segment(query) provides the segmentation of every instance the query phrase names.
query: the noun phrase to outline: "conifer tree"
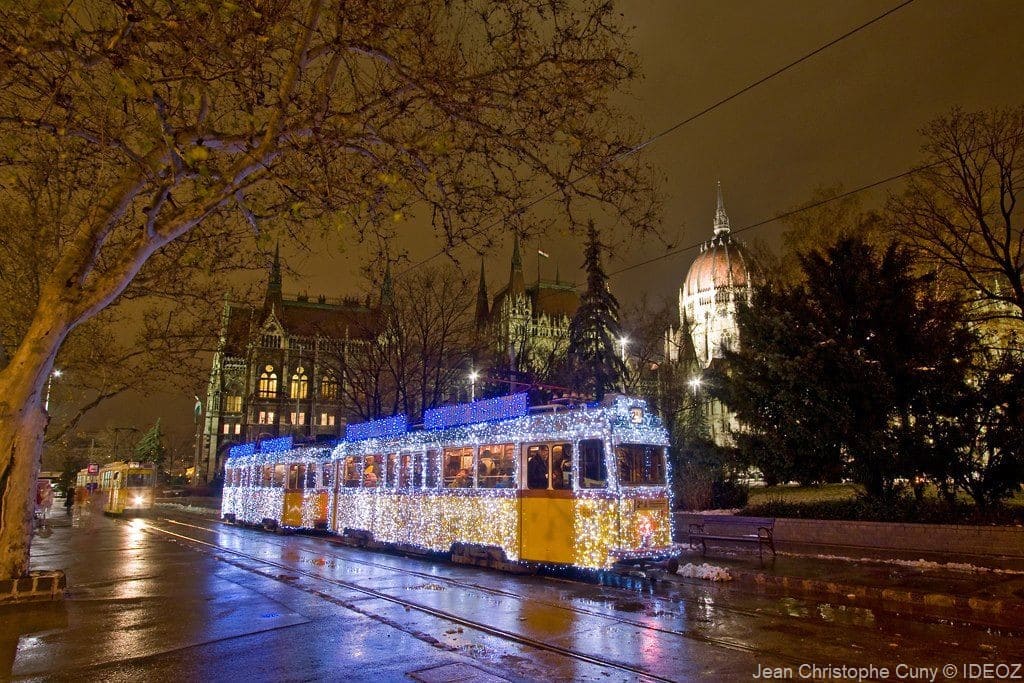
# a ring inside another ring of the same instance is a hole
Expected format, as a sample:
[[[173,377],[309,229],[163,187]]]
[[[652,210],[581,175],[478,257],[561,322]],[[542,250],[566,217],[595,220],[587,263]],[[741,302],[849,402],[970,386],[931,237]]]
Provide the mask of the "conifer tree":
[[[135,447],[135,456],[141,462],[153,462],[156,466],[158,470],[162,468],[166,454],[166,449],[164,443],[164,437],[161,427],[159,418],[154,425],[140,438]]]
[[[587,288],[583,295],[578,309],[570,322],[568,362],[569,381],[574,390],[590,394],[601,400],[609,389],[613,389],[624,375],[625,367],[616,349],[621,332],[618,317],[618,302],[610,290],[607,276],[601,264],[601,246],[594,222],[590,220],[588,227],[584,267],[587,273]]]

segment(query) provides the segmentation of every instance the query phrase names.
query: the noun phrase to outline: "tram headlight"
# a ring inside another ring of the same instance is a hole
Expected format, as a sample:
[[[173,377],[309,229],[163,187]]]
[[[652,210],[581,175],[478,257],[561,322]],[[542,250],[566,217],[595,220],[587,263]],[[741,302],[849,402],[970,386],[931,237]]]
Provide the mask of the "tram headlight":
[[[145,497],[141,495],[135,495],[133,498],[133,507],[142,507],[145,502]]]

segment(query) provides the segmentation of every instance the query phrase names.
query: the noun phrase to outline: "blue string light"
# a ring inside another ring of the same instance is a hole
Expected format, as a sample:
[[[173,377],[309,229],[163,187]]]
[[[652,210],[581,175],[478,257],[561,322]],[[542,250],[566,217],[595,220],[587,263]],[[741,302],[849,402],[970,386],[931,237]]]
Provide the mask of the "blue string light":
[[[272,439],[265,439],[259,443],[259,448],[260,452],[267,453],[291,450],[293,442],[293,437],[290,435]]]
[[[242,457],[254,454],[256,451],[256,443],[245,443],[233,446],[229,449],[229,457],[233,458]]]
[[[529,411],[528,393],[518,393],[508,396],[504,396],[491,399],[430,409],[424,412],[424,430],[436,430],[475,423],[510,419],[527,415]]]
[[[408,431],[408,423],[407,416],[403,414],[366,422],[346,425],[345,441],[354,441],[375,438],[385,438],[403,435]]]

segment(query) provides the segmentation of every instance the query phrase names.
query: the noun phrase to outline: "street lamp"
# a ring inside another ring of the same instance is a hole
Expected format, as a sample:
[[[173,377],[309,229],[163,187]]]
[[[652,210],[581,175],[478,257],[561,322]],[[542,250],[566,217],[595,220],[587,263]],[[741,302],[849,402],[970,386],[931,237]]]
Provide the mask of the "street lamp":
[[[475,402],[475,384],[480,374],[475,370],[471,370],[469,374],[469,378],[471,383],[471,402]]]
[[[44,410],[48,412],[53,378],[57,378],[59,379],[62,375],[62,371],[59,369],[54,369],[51,373],[48,379],[46,396],[44,404]]]
[[[624,364],[626,360],[626,348],[630,341],[628,337],[623,336],[618,340],[620,344],[620,349],[621,359]]]
[[[695,396],[702,383],[701,377],[693,377],[689,382],[690,386],[693,392]]]

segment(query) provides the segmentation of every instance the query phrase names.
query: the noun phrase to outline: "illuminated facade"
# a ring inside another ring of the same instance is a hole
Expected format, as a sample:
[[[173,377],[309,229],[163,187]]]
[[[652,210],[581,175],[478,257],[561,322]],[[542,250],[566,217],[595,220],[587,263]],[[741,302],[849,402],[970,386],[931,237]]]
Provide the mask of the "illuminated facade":
[[[679,293],[679,327],[669,329],[666,335],[665,356],[670,361],[691,364],[696,375],[723,356],[723,350],[734,348],[739,340],[736,312],[740,302],[749,303],[758,277],[756,268],[745,245],[730,235],[731,230],[719,183],[712,238],[701,245],[700,253],[689,269]],[[735,419],[719,401],[707,400],[706,405],[707,423],[713,440],[721,446],[730,443],[729,432],[737,427]]]
[[[219,345],[214,355],[206,396],[200,473],[207,481],[220,472],[228,449],[235,444],[286,435],[311,443],[340,437],[350,413],[344,383],[347,358],[369,339],[375,339],[380,310],[352,299],[332,300],[302,296],[287,298],[283,295],[279,252],[274,255],[262,308],[225,301]]]
[[[514,373],[541,374],[556,360],[565,354],[568,346],[570,321],[580,303],[575,284],[562,282],[557,274],[554,281],[539,279],[528,286],[525,281],[519,238],[515,236],[508,283],[496,293],[492,303],[488,306],[483,269],[481,275],[476,313],[478,326],[488,331],[494,351],[501,360],[501,364]]]

